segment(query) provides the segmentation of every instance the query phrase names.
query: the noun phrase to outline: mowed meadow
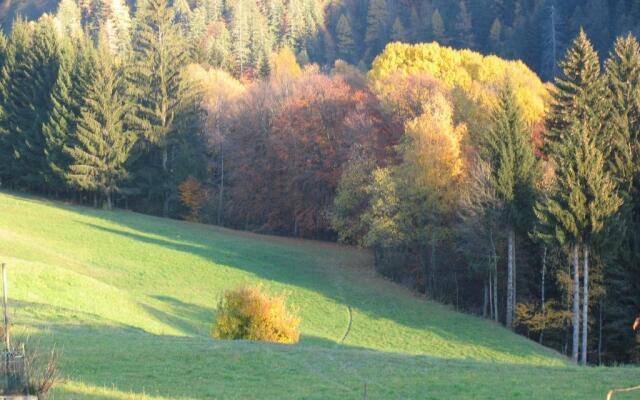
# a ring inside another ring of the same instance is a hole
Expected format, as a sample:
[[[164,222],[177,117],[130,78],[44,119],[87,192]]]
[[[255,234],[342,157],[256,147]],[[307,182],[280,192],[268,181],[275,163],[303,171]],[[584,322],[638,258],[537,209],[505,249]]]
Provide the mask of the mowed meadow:
[[[426,300],[375,275],[369,252],[331,244],[255,235],[201,225],[146,216],[125,211],[107,212],[4,192],[0,194],[0,259],[9,265],[9,292],[14,335],[28,335],[35,346],[55,344],[63,349],[62,368],[66,381],[54,388],[53,399],[284,399],[362,399],[366,383],[368,399],[534,398],[557,399],[603,399],[608,389],[638,383],[637,368],[579,368],[570,365],[562,356],[497,325]],[[209,338],[217,303],[224,289],[260,283],[267,292],[288,294],[290,304],[300,310],[302,340],[296,345],[220,341]]]

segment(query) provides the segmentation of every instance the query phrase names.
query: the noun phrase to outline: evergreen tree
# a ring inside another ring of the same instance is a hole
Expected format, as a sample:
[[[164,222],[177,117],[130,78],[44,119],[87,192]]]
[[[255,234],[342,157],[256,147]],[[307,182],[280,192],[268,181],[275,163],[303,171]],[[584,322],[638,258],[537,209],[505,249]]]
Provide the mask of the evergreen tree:
[[[420,40],[421,34],[421,24],[419,15],[415,7],[412,7],[410,11],[409,24],[409,35],[412,42],[416,42]]]
[[[56,18],[65,32],[70,36],[77,39],[82,33],[82,17],[81,10],[76,1],[77,0],[61,0],[58,6],[58,9],[56,14]]]
[[[52,108],[48,119],[41,130],[45,140],[45,155],[51,174],[51,186],[57,188],[65,187],[66,171],[70,161],[68,155],[64,152],[64,148],[75,133],[75,124],[78,117],[81,98],[73,97],[74,93],[72,89],[74,84],[72,73],[74,69],[75,57],[75,47],[67,40],[61,41],[58,75],[51,93],[51,100]]]
[[[446,34],[446,30],[445,26],[444,21],[438,9],[436,9],[432,15],[432,21],[431,21],[433,37],[435,41],[442,45],[449,45],[449,40]]]
[[[249,3],[247,0],[239,0],[232,9],[231,29],[230,31],[232,39],[232,53],[235,59],[236,68],[241,77],[244,73],[245,69],[248,65],[250,54],[250,50],[249,46],[250,40],[250,26]]]
[[[480,155],[490,167],[491,173],[489,180],[492,190],[496,195],[501,205],[501,219],[507,230],[508,246],[506,321],[506,326],[512,329],[516,302],[515,294],[516,280],[515,271],[516,249],[516,230],[527,233],[533,217],[533,209],[536,193],[535,187],[539,171],[531,140],[531,132],[523,118],[523,112],[519,106],[511,85],[507,85],[500,95],[498,106],[493,114],[491,127],[482,135],[480,146]]]
[[[637,293],[640,288],[639,266],[640,252],[640,151],[638,143],[640,131],[640,51],[640,45],[632,35],[618,39],[606,63],[606,74],[611,108],[609,120],[611,139],[611,154],[608,158],[615,178],[619,186],[624,202],[620,213],[625,225],[624,235],[618,242],[619,252],[614,262],[609,263],[606,277],[607,293],[614,294],[606,298],[607,330],[607,343],[614,344],[609,351],[618,353],[617,358],[636,353],[638,345],[631,334],[626,336],[622,327],[626,325],[626,316],[637,312],[639,305]]]
[[[51,93],[58,76],[60,52],[55,26],[50,18],[45,18],[35,25],[32,38],[24,49],[15,49],[23,54],[16,54],[10,80],[6,89],[5,116],[3,123],[3,131],[9,135],[15,163],[13,176],[17,177],[17,183],[26,188],[46,190],[51,177],[45,155],[46,142],[42,130],[43,126],[49,119],[52,108]]]
[[[404,27],[399,17],[397,17],[394,22],[390,39],[395,42],[405,42],[406,40],[406,35]]]
[[[456,31],[456,45],[461,48],[466,48],[473,49],[475,46],[475,35],[473,31],[472,19],[464,0],[460,0],[458,4],[458,12],[455,25]]]
[[[502,41],[503,31],[502,24],[498,18],[496,18],[493,23],[491,27],[489,37],[490,51],[497,55],[501,55],[503,51],[503,45]]]
[[[337,25],[336,32],[336,39],[337,53],[338,57],[348,62],[352,62],[355,58],[355,44],[352,31],[351,26],[348,19],[345,15],[342,15],[339,20]]]
[[[367,16],[367,24],[365,36],[365,44],[370,54],[377,55],[384,45],[387,38],[387,27],[388,13],[386,0],[369,0],[369,4]]]
[[[612,157],[614,171],[622,188],[634,200],[640,200],[638,190],[640,175],[640,157],[638,143],[640,132],[640,74],[640,46],[634,36],[630,34],[628,36],[617,40],[609,58],[606,62],[606,73],[609,96],[612,102],[609,116],[613,152]]]
[[[541,223],[543,238],[556,240],[563,247],[570,249],[573,266],[573,325],[572,358],[574,362],[578,361],[580,329],[580,271],[579,259],[581,249],[584,263],[583,275],[582,346],[582,362],[587,363],[587,342],[589,294],[589,262],[590,252],[597,243],[606,226],[606,222],[619,208],[621,201],[617,193],[615,184],[605,164],[603,125],[604,117],[607,110],[598,57],[585,33],[581,31],[561,63],[563,77],[556,80],[557,89],[554,93],[552,108],[548,122],[547,148],[556,165],[556,187],[552,194],[538,207],[536,211]]]
[[[159,163],[160,195],[163,199],[162,214],[168,216],[170,203],[177,195],[175,178],[171,155],[175,144],[179,142],[179,136],[193,129],[199,117],[193,115],[193,105],[196,101],[197,91],[188,83],[182,71],[189,64],[189,50],[178,27],[173,23],[175,13],[173,8],[169,7],[166,0],[147,0],[139,4],[134,34],[130,89],[136,105],[136,111],[133,117],[133,122],[140,135],[146,142],[148,151],[157,153],[158,158],[152,157],[154,163]]]
[[[72,159],[67,178],[79,188],[101,194],[106,198],[107,208],[112,209],[112,195],[118,190],[118,186],[127,176],[126,163],[135,140],[135,134],[126,128],[127,115],[132,108],[125,91],[126,82],[123,73],[112,60],[111,52],[105,32],[101,38],[96,58],[93,63],[94,72],[93,79],[87,88],[77,128],[74,145],[66,147],[66,151]]]

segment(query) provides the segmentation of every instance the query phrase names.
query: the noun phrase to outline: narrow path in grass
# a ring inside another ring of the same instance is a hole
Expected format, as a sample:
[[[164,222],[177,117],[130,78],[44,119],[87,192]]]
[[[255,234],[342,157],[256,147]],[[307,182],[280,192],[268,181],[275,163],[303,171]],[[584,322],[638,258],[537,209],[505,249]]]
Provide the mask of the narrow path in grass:
[[[347,309],[348,313],[348,325],[344,334],[341,340],[340,339],[340,343],[344,343],[351,330],[353,319],[353,314],[351,306],[348,304],[346,304]]]

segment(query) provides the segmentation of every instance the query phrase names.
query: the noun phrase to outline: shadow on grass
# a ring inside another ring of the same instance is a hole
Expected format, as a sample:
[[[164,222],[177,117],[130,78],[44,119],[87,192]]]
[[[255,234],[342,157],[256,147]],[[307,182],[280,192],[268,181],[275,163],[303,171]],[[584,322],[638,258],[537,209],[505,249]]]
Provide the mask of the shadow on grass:
[[[354,329],[358,328],[357,314],[364,314],[375,320],[387,320],[414,330],[404,339],[417,337],[423,331],[442,338],[452,345],[465,344],[508,356],[522,357],[543,355],[544,348],[523,338],[517,338],[506,330],[486,321],[449,312],[444,308],[416,298],[392,283],[377,279],[366,284],[360,282],[358,271],[372,272],[350,268],[336,268],[337,264],[347,266],[353,261],[362,262],[362,257],[358,258],[355,251],[344,251],[344,247],[325,245],[314,245],[309,242],[282,241],[199,225],[146,216],[129,212],[108,212],[80,207],[74,207],[46,200],[40,201],[26,197],[30,201],[88,215],[103,220],[106,224],[75,221],[97,231],[124,237],[134,242],[191,254],[208,261],[248,272],[262,279],[307,289],[327,297],[341,304],[350,305],[355,312]],[[212,317],[212,312],[194,305],[187,304],[178,299],[158,299],[167,303],[161,307],[145,304],[148,313],[188,334],[205,334]],[[384,338],[384,324],[374,334]],[[550,356],[556,353],[546,351]]]
[[[140,304],[150,315],[175,329],[188,335],[199,336],[207,336],[215,317],[215,310],[197,305],[184,302],[171,296],[151,296],[165,305],[162,309],[148,304]]]
[[[253,398],[274,399],[322,398],[359,399],[364,382],[370,384],[370,399],[405,398],[535,398],[568,399],[597,398],[611,386],[632,384],[638,370],[550,367],[539,367],[464,360],[452,360],[375,351],[329,342],[321,338],[305,337],[299,345],[284,345],[237,341],[220,341],[199,337],[156,336],[112,327],[73,327],[55,326],[39,339],[43,345],[55,343],[64,347],[63,370],[74,382],[81,383],[82,391],[67,385],[59,389],[56,398],[139,398],[143,393],[150,397],[202,399],[217,398],[249,399]]]
[[[294,246],[262,241],[258,239],[229,231],[229,234],[223,234],[206,226],[143,216],[138,214],[96,212],[92,215],[124,227],[122,229],[81,222],[93,229],[150,245],[158,246],[192,254],[214,263],[244,270],[263,279],[308,289],[328,297],[340,303],[351,305],[356,313],[363,313],[375,319],[386,319],[413,329],[425,330],[452,343],[466,343],[479,348],[483,347],[510,356],[525,357],[534,355],[539,356],[544,352],[553,358],[558,354],[523,338],[511,337],[511,333],[492,323],[468,316],[456,315],[443,307],[431,305],[427,307],[426,302],[399,290],[384,290],[396,284],[378,279],[378,284],[370,287],[358,282],[353,270],[325,266],[322,262],[332,262],[329,248],[324,247],[310,255],[314,251],[312,247],[306,246],[300,249]],[[188,333],[200,332],[196,328],[160,312],[151,310],[159,318],[166,318]],[[337,271],[338,277],[330,276],[326,269]],[[205,317],[205,312],[195,311],[195,317]]]

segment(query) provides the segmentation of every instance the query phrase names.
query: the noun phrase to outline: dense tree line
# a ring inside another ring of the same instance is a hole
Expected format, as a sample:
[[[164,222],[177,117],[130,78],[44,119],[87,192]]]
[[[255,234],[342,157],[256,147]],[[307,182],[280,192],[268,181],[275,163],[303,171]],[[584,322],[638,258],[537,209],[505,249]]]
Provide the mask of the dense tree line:
[[[309,61],[330,67],[339,58],[364,68],[379,54],[387,43],[395,41],[414,43],[434,41],[457,48],[466,48],[506,58],[523,60],[545,80],[551,80],[559,73],[558,62],[582,26],[591,38],[595,48],[603,57],[608,53],[615,38],[630,32],[640,35],[640,4],[634,0],[332,0],[173,0],[188,40],[200,60],[225,69],[236,75],[264,75],[268,70],[270,53],[285,46],[293,49],[299,61],[304,64]],[[83,21],[96,29],[105,15],[110,19],[107,29],[114,34],[126,36],[130,23],[125,12],[127,4],[135,9],[137,1],[115,0],[80,0]],[[54,12],[59,0],[9,2],[4,6],[3,25],[8,28],[17,14],[36,18],[44,12]]]
[[[577,19],[588,31],[571,26],[583,5],[557,4],[558,21],[549,26],[546,11],[557,12],[553,2],[519,2],[493,1],[481,10],[477,3],[379,0],[322,4],[312,1],[139,1],[133,10],[124,0],[79,1],[62,0],[56,12],[30,22],[17,18],[7,36],[0,36],[0,179],[3,188],[26,190],[109,208],[120,206],[144,212],[262,232],[345,242],[371,249],[379,272],[432,298],[484,316],[585,362],[637,361],[639,348],[626,325],[637,312],[639,221],[640,46],[632,35],[620,36],[612,45],[597,34],[592,44],[587,33],[595,22]],[[528,20],[537,14],[544,28],[555,31],[552,64],[554,84],[545,82],[516,57],[523,57],[532,65],[527,48],[514,45],[537,42],[546,29],[532,35]],[[431,40],[503,54],[506,58],[429,43],[386,43]],[[606,2],[606,6],[634,15],[638,2]],[[631,20],[616,25],[622,32],[633,28]],[[589,12],[589,18],[618,15]]]

